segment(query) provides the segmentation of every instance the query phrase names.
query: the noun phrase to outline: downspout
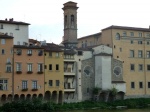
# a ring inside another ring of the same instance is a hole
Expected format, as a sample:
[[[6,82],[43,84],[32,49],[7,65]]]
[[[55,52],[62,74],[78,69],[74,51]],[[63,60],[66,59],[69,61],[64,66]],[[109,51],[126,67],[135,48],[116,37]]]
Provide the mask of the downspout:
[[[13,52],[12,50],[13,55],[12,60],[12,102],[14,99],[14,46],[13,48]]]
[[[145,54],[146,53],[145,50],[146,39],[144,37],[144,70],[145,82],[145,96],[146,94],[146,72],[145,59],[146,59]],[[143,34],[144,34],[144,33],[143,32]]]

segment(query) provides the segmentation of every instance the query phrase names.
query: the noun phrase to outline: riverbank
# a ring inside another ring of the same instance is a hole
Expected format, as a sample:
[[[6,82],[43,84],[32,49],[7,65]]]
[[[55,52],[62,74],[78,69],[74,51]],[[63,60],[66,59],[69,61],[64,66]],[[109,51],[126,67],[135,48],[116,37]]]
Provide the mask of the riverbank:
[[[27,100],[14,102],[2,104],[4,105],[0,107],[0,111],[5,112],[23,112],[45,112],[60,111],[65,110],[63,111],[70,110],[74,110],[78,109],[82,110],[89,109],[118,109],[115,107],[119,106],[126,107],[129,109],[140,108],[148,108],[150,103],[150,98],[141,98],[137,99],[133,99],[119,100],[111,102],[100,102],[88,101],[73,103],[64,103],[63,105],[61,104],[57,104],[50,102],[43,102],[42,100],[38,99],[36,99],[32,101]]]

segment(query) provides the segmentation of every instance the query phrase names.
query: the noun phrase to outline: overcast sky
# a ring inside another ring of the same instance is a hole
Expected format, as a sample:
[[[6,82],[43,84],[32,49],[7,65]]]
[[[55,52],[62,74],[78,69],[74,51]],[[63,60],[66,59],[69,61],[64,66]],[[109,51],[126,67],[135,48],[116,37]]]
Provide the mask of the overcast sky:
[[[150,24],[150,0],[74,0],[72,1],[78,3],[77,5],[79,8],[77,12],[78,12],[77,22],[78,30],[78,38],[100,32],[103,28],[113,25],[127,26],[148,28]],[[63,33],[63,12],[62,8],[64,3],[68,2],[70,0],[0,0],[0,19],[3,20],[6,18],[14,18],[15,21],[21,21],[26,22],[31,24],[29,27],[29,38],[40,40],[40,41],[45,40],[48,42],[52,42],[58,44],[62,41]]]

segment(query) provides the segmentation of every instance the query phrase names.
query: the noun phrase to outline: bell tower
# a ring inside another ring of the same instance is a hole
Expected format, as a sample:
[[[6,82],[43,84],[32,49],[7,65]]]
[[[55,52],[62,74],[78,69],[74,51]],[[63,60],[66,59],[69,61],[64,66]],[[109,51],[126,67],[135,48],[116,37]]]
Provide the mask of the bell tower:
[[[77,3],[70,1],[66,3],[65,3],[63,8],[62,8],[64,12],[64,32],[63,43],[65,47],[69,48],[73,48],[77,47],[77,12],[78,6],[77,8]]]

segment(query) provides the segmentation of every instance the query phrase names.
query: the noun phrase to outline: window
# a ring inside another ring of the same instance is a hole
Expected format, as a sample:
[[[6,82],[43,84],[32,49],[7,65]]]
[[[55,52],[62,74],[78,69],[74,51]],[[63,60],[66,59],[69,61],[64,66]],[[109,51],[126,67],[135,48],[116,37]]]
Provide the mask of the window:
[[[138,41],[138,44],[142,44],[142,41]]]
[[[56,70],[59,70],[59,66],[60,65],[56,64]]]
[[[30,55],[32,55],[32,50],[30,48],[28,51],[27,49],[27,54]]]
[[[148,88],[150,88],[150,82],[148,82]]]
[[[21,63],[17,63],[17,69],[15,70],[20,71],[21,71]]]
[[[133,82],[131,82],[131,88],[135,89],[133,88],[135,88],[135,83]]]
[[[78,51],[78,55],[83,55],[83,52],[82,51]]]
[[[142,33],[140,31],[139,33],[139,37],[142,37]]]
[[[6,72],[11,72],[11,65],[6,65]]]
[[[3,29],[3,24],[1,24],[0,29]]]
[[[59,86],[59,80],[56,80],[56,86]]]
[[[32,89],[37,89],[37,81],[32,81]]]
[[[120,40],[120,34],[118,32],[116,35],[116,40]]]
[[[42,50],[38,50],[38,55],[41,56],[43,55],[43,51]]]
[[[134,50],[130,50],[130,57],[134,57]]]
[[[52,52],[49,52],[49,56],[52,57]]]
[[[147,58],[150,58],[150,51],[147,51],[146,54],[147,54]]]
[[[52,64],[49,64],[49,70],[52,70]]]
[[[134,32],[130,32],[130,36],[133,37],[134,36]]]
[[[1,39],[1,44],[5,44],[6,43],[5,39]]]
[[[44,69],[47,69],[47,65],[44,65]]]
[[[49,86],[53,86],[53,80],[49,80]]]
[[[33,64],[29,63],[28,62],[27,67],[28,72],[31,72],[32,70],[32,65]]]
[[[143,53],[142,50],[139,50],[138,53],[138,57],[141,58],[143,57]]]
[[[150,71],[150,65],[147,65],[147,70]]]
[[[141,64],[139,64],[139,71],[143,71],[143,65]]]
[[[17,55],[21,55],[22,54],[22,50],[21,49],[17,49],[16,53]]]
[[[133,71],[135,70],[134,64],[130,64],[130,70]]]
[[[147,45],[150,45],[150,42],[148,41],[147,40]]]
[[[59,52],[56,52],[56,57],[59,57]]]
[[[123,35],[124,38],[125,36],[126,38],[127,34],[124,30]]]
[[[38,72],[42,72],[43,70],[43,65],[42,64],[38,64]]]
[[[122,48],[120,48],[120,52],[122,52]]]
[[[7,58],[7,64],[11,64],[10,58]]]
[[[132,40],[129,42],[132,44],[135,42]]]
[[[150,37],[150,34],[148,33],[147,32],[146,37]]]
[[[3,56],[5,54],[5,50],[3,48],[1,52],[2,54]]]
[[[139,82],[139,88],[143,88],[143,83],[141,82]]]
[[[27,89],[27,81],[22,81],[22,89]]]
[[[2,79],[0,79],[0,90],[8,90],[8,80]]]

